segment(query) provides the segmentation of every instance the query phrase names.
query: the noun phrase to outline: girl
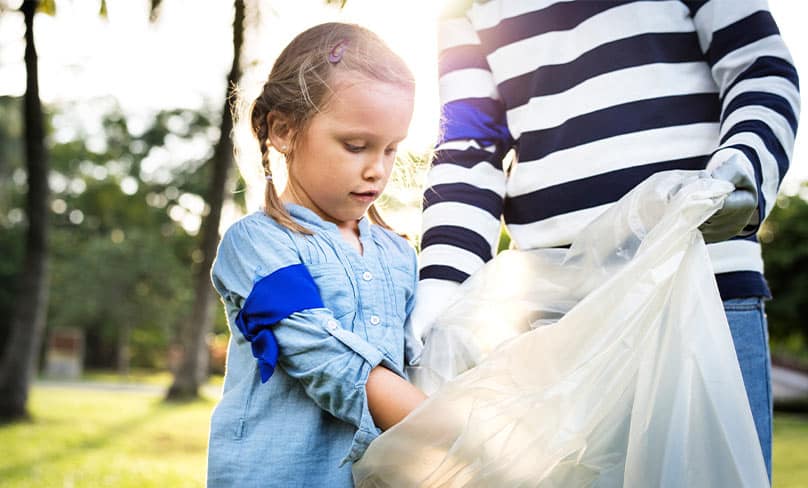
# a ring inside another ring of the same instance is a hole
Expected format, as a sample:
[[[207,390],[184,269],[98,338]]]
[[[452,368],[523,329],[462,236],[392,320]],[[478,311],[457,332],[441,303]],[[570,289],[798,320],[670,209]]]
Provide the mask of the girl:
[[[425,397],[404,379],[405,356],[413,358],[418,343],[403,324],[413,305],[417,258],[411,247],[382,221],[373,205],[390,176],[398,144],[406,135],[413,108],[414,80],[408,68],[376,35],[356,25],[329,23],[313,27],[296,37],[280,55],[251,111],[251,127],[259,143],[267,181],[264,211],[248,215],[229,228],[222,239],[212,271],[213,284],[224,301],[231,332],[223,396],[213,413],[209,443],[208,486],[329,486],[352,486],[351,463],[360,457],[369,443],[383,430],[398,422]],[[288,185],[279,197],[273,185],[269,162],[270,147],[284,155],[288,171]]]

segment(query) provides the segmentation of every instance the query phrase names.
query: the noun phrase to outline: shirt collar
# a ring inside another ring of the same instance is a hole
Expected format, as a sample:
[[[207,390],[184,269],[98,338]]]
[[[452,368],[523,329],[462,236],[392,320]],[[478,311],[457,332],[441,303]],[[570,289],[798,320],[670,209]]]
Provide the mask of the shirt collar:
[[[291,203],[286,203],[285,207],[291,216],[303,226],[337,232],[340,231],[334,223],[326,221],[314,212],[303,206]],[[358,222],[360,237],[369,236],[370,229],[368,219],[365,215]]]

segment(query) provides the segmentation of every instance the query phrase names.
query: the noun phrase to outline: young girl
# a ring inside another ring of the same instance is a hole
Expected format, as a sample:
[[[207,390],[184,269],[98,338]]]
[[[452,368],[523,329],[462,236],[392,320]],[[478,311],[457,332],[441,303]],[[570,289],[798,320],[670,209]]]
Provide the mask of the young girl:
[[[406,135],[413,110],[414,78],[403,62],[374,34],[358,26],[334,23],[315,26],[296,37],[281,53],[251,111],[251,126],[260,146],[267,181],[264,211],[248,215],[234,224],[223,236],[212,271],[213,284],[225,303],[231,334],[223,395],[212,416],[208,464],[208,486],[316,486],[329,487],[352,486],[351,465],[379,433],[399,421],[425,397],[404,379],[404,364],[416,351],[417,343],[404,325],[413,304],[417,260],[411,247],[382,221],[372,204],[388,183],[398,144]],[[280,197],[275,191],[269,164],[270,147],[285,155],[289,182]]]

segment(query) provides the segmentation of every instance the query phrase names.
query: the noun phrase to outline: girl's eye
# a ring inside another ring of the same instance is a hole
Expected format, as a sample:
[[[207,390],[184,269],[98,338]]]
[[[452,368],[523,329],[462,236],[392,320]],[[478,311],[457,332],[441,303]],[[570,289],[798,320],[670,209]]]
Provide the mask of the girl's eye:
[[[397,149],[397,148],[393,147],[395,148],[389,148],[385,149],[385,155],[392,155],[396,153]]]
[[[365,149],[365,146],[360,146],[347,143],[344,143],[345,147],[347,151],[354,153],[358,153]]]

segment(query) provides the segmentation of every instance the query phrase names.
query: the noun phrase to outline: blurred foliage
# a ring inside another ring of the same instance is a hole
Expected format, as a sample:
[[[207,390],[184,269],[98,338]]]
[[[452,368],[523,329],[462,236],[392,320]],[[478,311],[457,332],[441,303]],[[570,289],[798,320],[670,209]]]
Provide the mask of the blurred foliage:
[[[109,236],[76,236],[66,232],[56,233],[52,242],[54,266],[51,282],[51,299],[48,323],[50,327],[69,327],[81,323],[87,335],[88,344],[97,345],[100,350],[87,356],[87,366],[105,366],[115,359],[110,355],[122,329],[131,331],[129,350],[130,358],[135,365],[163,366],[165,361],[165,347],[171,339],[179,317],[188,310],[190,302],[190,267],[178,252],[187,244],[173,238],[166,243],[162,235],[142,228],[134,227],[129,233],[121,234],[121,242],[113,242]]]
[[[51,141],[51,271],[48,330],[58,327],[77,327],[86,331],[86,365],[98,367],[113,367],[122,353],[127,355],[133,366],[165,367],[168,347],[174,340],[181,321],[190,310],[192,294],[192,273],[198,260],[197,241],[193,224],[206,210],[203,193],[208,179],[206,163],[218,134],[212,113],[177,110],[160,112],[136,134],[115,105],[101,104],[105,110],[99,130],[77,129],[68,107],[50,117],[51,134],[59,133],[61,141]],[[0,98],[0,156],[0,300],[0,313],[9,314],[19,264],[25,223],[21,209],[25,192],[21,147],[14,142],[21,140],[21,124],[13,114],[20,109],[20,99]],[[225,330],[223,314],[217,314],[217,331]],[[0,329],[0,340],[7,332]]]
[[[38,13],[43,13],[49,15],[56,15],[56,4],[55,0],[39,0],[38,10],[37,8]]]
[[[759,236],[763,244],[763,253],[766,277],[772,292],[773,300],[767,302],[766,308],[772,342],[799,356],[804,356],[808,347],[808,323],[805,319],[805,312],[808,308],[808,201],[802,197],[808,196],[808,184],[803,184],[800,194],[789,196],[780,196],[776,206],[762,228]]]
[[[512,240],[506,226],[501,222],[499,239],[497,249],[497,254],[510,249]]]

